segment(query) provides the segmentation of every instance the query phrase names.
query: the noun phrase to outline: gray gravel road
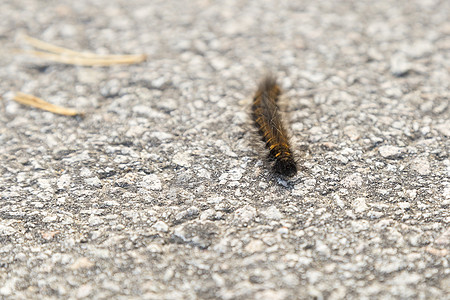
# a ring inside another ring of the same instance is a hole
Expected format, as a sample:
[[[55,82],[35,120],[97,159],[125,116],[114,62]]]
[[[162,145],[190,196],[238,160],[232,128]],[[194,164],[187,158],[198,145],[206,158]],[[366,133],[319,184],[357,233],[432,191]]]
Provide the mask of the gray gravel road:
[[[0,194],[0,298],[5,299],[271,299],[450,299],[450,156],[450,1],[207,1],[143,1],[72,1],[4,0],[0,2]],[[301,171],[289,181],[274,175],[264,158],[267,154],[249,118],[249,105],[261,76],[270,71],[277,75],[285,93],[281,105]],[[14,49],[27,48],[19,36],[23,33],[70,49],[106,53],[146,53],[149,59],[142,64],[107,67],[82,67],[55,63],[17,53]],[[16,91],[34,94],[50,102],[86,112],[85,117],[65,117],[21,105],[11,100]]]

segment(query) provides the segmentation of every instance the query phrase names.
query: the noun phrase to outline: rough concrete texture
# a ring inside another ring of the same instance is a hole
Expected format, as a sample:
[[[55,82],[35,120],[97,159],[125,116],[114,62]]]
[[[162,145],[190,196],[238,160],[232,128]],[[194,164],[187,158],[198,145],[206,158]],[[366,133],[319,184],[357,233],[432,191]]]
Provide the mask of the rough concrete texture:
[[[0,297],[7,299],[105,298],[182,299],[449,299],[450,203],[450,107],[450,1],[215,1],[121,0],[71,1],[5,0],[0,2],[0,94],[2,98],[0,109]],[[265,151],[248,116],[249,104],[259,79],[269,70],[278,76],[285,95],[281,107],[302,172],[288,181],[271,174]],[[20,32],[70,49],[107,53],[146,53],[149,59],[142,64],[110,67],[79,67],[55,63],[14,52],[16,48],[25,48]],[[11,100],[15,91],[30,93],[57,104],[86,111],[85,118],[64,117],[21,105]]]

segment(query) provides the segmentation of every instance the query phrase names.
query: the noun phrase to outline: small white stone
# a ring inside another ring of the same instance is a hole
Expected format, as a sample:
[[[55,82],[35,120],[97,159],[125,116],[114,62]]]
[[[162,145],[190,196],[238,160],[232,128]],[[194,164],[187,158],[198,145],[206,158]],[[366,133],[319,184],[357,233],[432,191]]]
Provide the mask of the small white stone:
[[[86,257],[79,257],[74,263],[69,266],[69,269],[74,270],[84,269],[88,269],[94,266],[95,264],[95,263],[91,261]]]
[[[412,284],[416,284],[424,278],[419,274],[411,272],[403,272],[391,279],[392,284],[403,285]]]
[[[345,205],[344,200],[343,202],[338,194],[335,194],[337,195],[333,195],[335,196],[333,197],[336,204],[337,205],[342,209],[346,206]]]
[[[279,233],[281,235],[285,235],[289,234],[289,230],[288,228],[283,226],[284,227],[280,227],[277,231],[277,233]]]
[[[339,161],[343,164],[347,164],[349,161],[350,160],[346,157],[340,154],[339,154],[334,157],[334,158]]]
[[[92,171],[91,171],[87,168],[83,168],[80,172],[80,176],[85,177],[89,177],[93,175]]]
[[[220,287],[224,286],[226,282],[225,279],[218,274],[217,273],[213,273],[211,277],[212,277],[212,278],[216,284],[216,285]]]
[[[70,186],[71,180],[71,176],[68,174],[64,174],[58,179],[57,184],[58,189],[64,189]]]
[[[263,251],[264,247],[264,243],[262,241],[258,240],[253,240],[249,243],[248,243],[244,250],[250,253],[260,252]]]
[[[66,225],[73,224],[74,222],[72,217],[65,215],[67,216],[63,216],[61,219],[61,224]]]
[[[431,173],[430,164],[427,158],[425,157],[415,158],[411,163],[411,169],[417,172],[418,174],[423,175],[428,175]]]
[[[203,178],[210,179],[211,177],[211,173],[205,169],[204,168],[200,168],[202,169],[199,169],[197,174],[198,176]]]
[[[161,245],[157,244],[151,244],[147,246],[146,249],[148,251],[151,253],[162,253],[163,251],[163,247],[162,249]]]
[[[146,117],[154,119],[162,119],[166,117],[166,115],[165,115],[159,111],[152,108],[146,105],[137,105],[132,108],[132,111],[138,115],[146,116]]]
[[[411,65],[406,57],[407,56],[403,53],[399,52],[394,54],[391,58],[391,67],[390,67],[392,75],[399,77],[404,75],[410,71],[411,67]]]
[[[92,290],[92,286],[89,284],[85,284],[81,286],[77,289],[76,297],[80,299],[88,297],[91,294]]]
[[[311,284],[312,284],[316,283],[319,279],[324,277],[322,273],[318,271],[314,270],[310,270],[306,272],[306,277]]]
[[[162,189],[162,185],[160,180],[156,174],[151,174],[143,177],[141,184],[141,186],[149,188],[151,190],[158,190],[158,191]]]
[[[233,181],[237,181],[241,179],[243,174],[245,171],[244,169],[240,168],[234,168],[228,172],[228,179]]]
[[[341,182],[346,188],[354,187],[358,187],[362,186],[363,182],[363,179],[360,173],[355,173],[353,174],[352,174],[343,179]]]
[[[0,295],[4,296],[8,296],[12,294],[13,290],[15,290],[14,285],[14,281],[10,280],[3,284],[5,285],[0,288]]]
[[[257,213],[255,208],[249,205],[247,205],[235,211],[234,216],[235,223],[236,222],[240,224],[247,224],[250,222],[256,217]]]
[[[261,215],[262,215],[266,218],[272,220],[279,220],[283,218],[283,214],[278,210],[276,206],[273,205],[268,208],[264,210],[261,211]]]
[[[450,228],[447,229],[447,230],[434,241],[434,244],[442,246],[446,246],[450,245]]]
[[[406,195],[412,200],[414,200],[415,199],[417,195],[417,191],[414,189],[412,190],[408,190],[406,191]]]
[[[272,289],[265,289],[267,290],[258,291],[254,296],[255,298],[253,299],[270,300],[280,300],[287,299],[287,293],[285,290],[279,289],[278,290]]]
[[[289,286],[294,287],[295,287],[299,284],[299,280],[298,277],[294,274],[287,274],[282,278],[283,282]]]
[[[450,137],[450,120],[447,120],[446,122],[435,126],[436,129],[442,134],[448,137]]]
[[[302,265],[307,266],[311,264],[313,260],[312,258],[305,256],[299,256],[298,261],[299,264]]]
[[[101,187],[102,185],[102,183],[100,179],[96,176],[94,177],[86,178],[85,181],[85,183],[91,186],[97,187]]]
[[[428,41],[424,40],[419,40],[421,41],[417,41],[412,44],[408,44],[404,46],[402,50],[409,56],[413,58],[419,58],[423,57],[423,56],[433,52],[435,48],[433,44]]]
[[[390,159],[400,158],[405,151],[404,148],[402,148],[394,146],[382,146],[379,148],[379,152],[382,157]]]
[[[361,220],[357,221],[351,221],[351,225],[352,225],[354,231],[357,232],[364,231],[368,229],[369,228],[369,224],[368,221],[364,220]]]
[[[366,203],[366,199],[362,197],[358,198],[356,198],[352,203],[353,208],[355,212],[355,213],[359,213],[363,212],[368,209],[368,207]]]
[[[403,267],[403,263],[399,261],[394,261],[392,262],[387,263],[389,264],[384,263],[380,263],[376,265],[375,264],[375,269],[379,272],[388,274],[394,272],[398,271]]]
[[[169,228],[169,227],[165,222],[161,221],[157,221],[152,227],[157,231],[160,232],[164,232],[164,233],[168,232]]]
[[[0,223],[0,236],[6,236],[13,235],[16,231],[17,230],[10,226],[2,225]]]
[[[213,209],[208,209],[204,211],[200,214],[200,220],[207,220],[211,218],[215,215],[215,210]]]
[[[369,211],[367,214],[368,217],[372,219],[377,219],[381,218],[384,214],[383,212],[373,211]]]
[[[193,216],[198,215],[200,210],[197,207],[193,206],[187,209],[187,213],[189,216]]]
[[[51,181],[49,179],[39,178],[37,182],[38,182],[39,187],[42,189],[50,189],[51,187]]]
[[[220,196],[212,196],[214,197],[209,197],[207,200],[208,204],[216,204],[221,203],[224,199],[224,197]]]
[[[91,216],[88,221],[90,226],[96,226],[102,224],[103,224],[103,220],[98,216]]]
[[[221,70],[225,69],[228,65],[229,64],[227,60],[222,57],[215,57],[210,60],[211,65],[217,70]]]
[[[22,261],[22,262],[26,261],[27,257],[25,253],[21,252],[15,255],[15,260]]]
[[[329,256],[331,252],[330,251],[329,247],[321,241],[317,240],[316,243],[316,251],[320,253],[320,254],[325,256]]]
[[[47,217],[43,218],[42,222],[47,223],[55,222],[57,220],[57,216],[55,215],[51,215],[49,216],[45,216]]]
[[[351,141],[355,141],[359,139],[361,135],[357,127],[352,125],[351,125],[344,128],[344,133],[349,137]]]
[[[190,167],[191,165],[191,156],[186,152],[182,153],[176,153],[173,157],[172,162],[180,166],[185,167]]]
[[[399,208],[406,209],[410,208],[411,204],[408,202],[399,202],[397,205]]]

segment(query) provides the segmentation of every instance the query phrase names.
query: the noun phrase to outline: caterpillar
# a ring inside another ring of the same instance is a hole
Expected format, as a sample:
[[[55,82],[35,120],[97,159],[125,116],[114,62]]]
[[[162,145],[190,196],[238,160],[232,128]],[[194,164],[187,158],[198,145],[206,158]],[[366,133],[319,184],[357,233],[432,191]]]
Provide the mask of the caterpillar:
[[[252,111],[252,118],[261,135],[263,140],[270,151],[269,155],[269,159],[275,161],[273,165],[273,171],[278,174],[289,177],[296,175],[297,171],[297,167],[291,149],[287,133],[282,123],[278,105],[278,99],[282,92],[273,76],[266,76],[259,85],[258,89],[253,98]]]

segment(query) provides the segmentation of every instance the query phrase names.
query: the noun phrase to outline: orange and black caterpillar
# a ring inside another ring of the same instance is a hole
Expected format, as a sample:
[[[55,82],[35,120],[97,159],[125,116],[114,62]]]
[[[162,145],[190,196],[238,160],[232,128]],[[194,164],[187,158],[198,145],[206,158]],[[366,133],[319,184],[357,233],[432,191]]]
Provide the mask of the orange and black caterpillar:
[[[253,99],[252,112],[252,117],[259,132],[262,136],[267,148],[270,150],[269,157],[271,160],[275,160],[273,167],[274,172],[286,176],[294,176],[297,172],[297,167],[290,146],[288,136],[281,120],[277,103],[278,99],[281,94],[281,90],[277,83],[275,78],[271,76],[267,76],[262,80],[256,93]]]

